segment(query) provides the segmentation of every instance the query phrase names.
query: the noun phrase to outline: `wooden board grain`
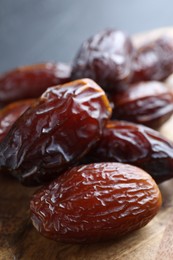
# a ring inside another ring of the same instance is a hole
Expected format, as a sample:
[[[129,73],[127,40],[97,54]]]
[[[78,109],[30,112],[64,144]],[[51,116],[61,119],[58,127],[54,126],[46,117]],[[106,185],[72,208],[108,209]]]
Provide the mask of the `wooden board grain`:
[[[24,187],[15,180],[6,176],[0,176],[0,260],[9,260],[13,259],[34,260],[40,259],[45,260],[59,259],[74,260],[93,260],[97,259],[102,260],[118,260],[116,259],[125,260],[152,260],[173,259],[173,188],[173,180],[168,181],[159,186],[163,196],[163,205],[158,215],[145,227],[117,241],[87,245],[76,245],[56,243],[41,236],[37,232],[33,227],[30,220],[29,211],[29,204],[30,198],[36,189]],[[161,129],[162,134],[173,140],[173,116]],[[157,34],[166,30],[167,33],[173,31],[170,29],[165,29],[154,33]],[[138,44],[142,36],[138,36],[133,40]],[[151,37],[154,34],[150,33]]]

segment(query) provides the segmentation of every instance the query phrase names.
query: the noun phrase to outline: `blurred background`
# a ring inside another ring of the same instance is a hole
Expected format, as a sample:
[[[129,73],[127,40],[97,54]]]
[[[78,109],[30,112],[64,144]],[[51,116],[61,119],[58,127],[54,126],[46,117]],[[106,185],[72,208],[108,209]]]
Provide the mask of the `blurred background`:
[[[0,73],[17,66],[30,64],[45,61],[54,61],[71,62],[75,55],[82,41],[97,32],[105,28],[116,28],[121,29],[131,34],[149,30],[160,27],[173,26],[173,15],[172,10],[173,4],[172,0],[144,0],[146,1],[133,0],[70,0],[0,0]]]

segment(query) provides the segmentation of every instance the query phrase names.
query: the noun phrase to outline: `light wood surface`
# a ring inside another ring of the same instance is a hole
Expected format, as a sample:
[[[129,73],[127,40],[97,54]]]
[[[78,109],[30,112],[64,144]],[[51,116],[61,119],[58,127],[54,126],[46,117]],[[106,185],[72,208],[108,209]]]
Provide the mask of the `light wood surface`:
[[[163,205],[158,215],[146,226],[140,230],[134,232],[118,241],[113,241],[99,244],[83,245],[74,245],[57,243],[49,240],[41,236],[32,226],[29,215],[29,202],[31,196],[35,190],[35,188],[28,188],[24,187],[15,180],[6,176],[0,176],[0,260],[22,259],[27,260],[50,260],[55,259],[76,260],[114,260],[118,259],[123,260],[163,260],[161,259],[169,260],[173,259],[173,187],[173,180],[168,181],[159,186],[163,196]],[[162,134],[173,140],[173,116],[161,129]],[[135,40],[135,42],[141,39],[142,36],[138,36]],[[160,33],[159,29],[156,34]],[[169,32],[171,29],[165,30]]]

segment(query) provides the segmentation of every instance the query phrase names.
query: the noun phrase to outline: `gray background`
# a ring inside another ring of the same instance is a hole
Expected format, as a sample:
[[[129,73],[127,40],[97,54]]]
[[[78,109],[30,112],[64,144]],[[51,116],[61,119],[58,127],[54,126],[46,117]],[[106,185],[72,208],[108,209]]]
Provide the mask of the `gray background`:
[[[144,1],[134,0],[57,0],[0,0],[0,72],[3,72],[14,67],[48,60],[70,62],[73,58],[82,41],[91,35],[103,29],[108,27],[121,29],[131,34],[160,27],[173,25],[173,0],[167,0],[162,1],[156,0],[146,0]]]

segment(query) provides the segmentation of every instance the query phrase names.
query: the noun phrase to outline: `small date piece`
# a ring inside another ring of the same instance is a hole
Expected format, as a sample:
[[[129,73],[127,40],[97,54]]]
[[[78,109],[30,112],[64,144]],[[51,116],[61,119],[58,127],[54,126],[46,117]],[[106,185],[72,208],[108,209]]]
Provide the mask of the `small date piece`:
[[[80,159],[99,139],[106,122],[111,115],[111,108],[104,91],[93,81],[89,79],[81,79],[65,84],[50,88],[18,119],[0,145],[0,169],[8,171],[15,177],[19,179],[24,185],[37,185],[52,179]]]
[[[126,163],[138,166],[146,171],[154,178],[157,183],[160,183],[166,180],[173,178],[173,143],[164,137],[157,131],[141,125],[120,121],[109,121],[104,129],[103,134],[101,139],[96,146],[90,150],[90,152],[86,155],[81,163],[102,162],[115,162]]]
[[[31,210],[31,217],[34,227],[43,235],[54,240],[64,242],[90,243],[100,241],[104,241],[112,239],[117,239],[122,236],[146,225],[157,213],[161,205],[161,194],[154,180],[144,171],[134,166],[118,163],[102,163],[98,164],[93,164],[75,167],[65,173],[48,185],[37,191],[31,200],[30,206]]]

